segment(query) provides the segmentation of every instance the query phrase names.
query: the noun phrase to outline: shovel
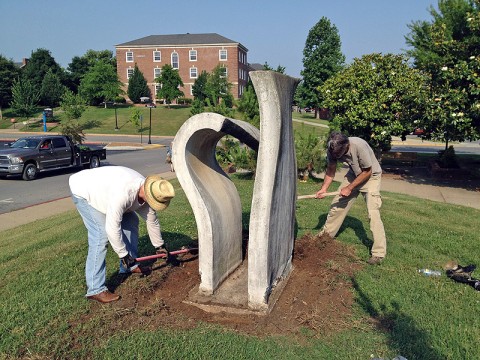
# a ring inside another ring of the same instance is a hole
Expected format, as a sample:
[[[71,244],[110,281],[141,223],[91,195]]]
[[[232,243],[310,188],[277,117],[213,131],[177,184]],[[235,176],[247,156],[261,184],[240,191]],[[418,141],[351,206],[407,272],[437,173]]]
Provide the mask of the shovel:
[[[169,255],[175,255],[187,253],[193,251],[198,251],[198,248],[187,248],[179,250],[170,252],[169,251],[168,255],[163,253],[162,254],[158,254],[146,256],[144,257],[136,258],[135,261],[139,262],[146,261],[159,258],[165,258]]]
[[[316,198],[316,194],[311,194],[309,195],[301,195],[297,197],[297,200],[308,199]],[[324,193],[324,196],[334,196],[339,194],[340,192],[338,191],[334,191],[336,192],[330,192]]]

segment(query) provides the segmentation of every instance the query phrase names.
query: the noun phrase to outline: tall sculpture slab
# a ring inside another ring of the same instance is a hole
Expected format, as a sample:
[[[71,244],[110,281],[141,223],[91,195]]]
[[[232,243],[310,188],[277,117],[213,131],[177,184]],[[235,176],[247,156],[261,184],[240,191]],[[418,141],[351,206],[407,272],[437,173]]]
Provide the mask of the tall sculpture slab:
[[[217,143],[224,135],[232,135],[253,149],[258,150],[259,130],[250,124],[240,120],[228,119],[221,115],[213,113],[202,113],[189,118],[179,130],[174,140],[172,157],[178,179],[192,207],[197,224],[199,245],[199,270],[201,277],[199,292],[206,295],[212,294],[219,285],[229,274],[235,270],[242,261],[242,210],[239,196],[235,186],[218,164],[215,157]]]
[[[179,181],[192,207],[197,224],[199,243],[199,270],[201,277],[198,294],[207,297],[215,292],[222,283],[242,262],[242,211],[239,195],[234,185],[216,161],[215,152],[218,141],[225,135],[231,135],[258,152],[256,176],[252,201],[249,231],[247,284],[248,304],[243,304],[253,310],[268,310],[271,291],[290,273],[294,238],[296,187],[296,165],[291,108],[295,88],[299,80],[273,71],[256,71],[250,73],[259,100],[260,112],[260,130],[241,120],[228,119],[218,114],[204,113],[192,117],[185,122],[174,139],[172,158]],[[235,291],[246,292],[244,288]]]
[[[276,72],[268,71],[255,71],[250,74],[258,98],[260,110],[260,142],[257,161],[257,170],[252,201],[248,250],[248,306],[253,309],[265,309],[268,305],[268,300],[273,287],[283,278],[290,274],[294,240],[295,211],[296,199],[296,163],[291,106],[295,89],[298,84],[299,80]]]

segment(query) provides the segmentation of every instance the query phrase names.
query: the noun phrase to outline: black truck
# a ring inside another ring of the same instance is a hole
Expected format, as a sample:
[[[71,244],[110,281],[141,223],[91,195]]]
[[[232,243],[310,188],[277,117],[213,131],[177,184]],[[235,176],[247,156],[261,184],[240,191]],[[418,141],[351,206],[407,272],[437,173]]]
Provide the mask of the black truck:
[[[100,161],[106,159],[106,149],[91,149],[88,147],[74,144],[68,136],[56,135],[40,135],[20,138],[3,149],[0,147],[0,176],[13,175],[21,175],[24,180],[34,180],[40,172],[57,169],[73,167],[86,167],[95,168],[100,166]]]

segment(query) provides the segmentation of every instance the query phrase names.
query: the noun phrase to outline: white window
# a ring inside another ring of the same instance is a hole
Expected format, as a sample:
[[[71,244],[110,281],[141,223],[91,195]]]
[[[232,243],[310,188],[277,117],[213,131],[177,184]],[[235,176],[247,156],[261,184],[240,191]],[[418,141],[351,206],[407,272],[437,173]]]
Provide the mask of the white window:
[[[197,51],[195,50],[190,50],[189,53],[189,57],[190,61],[197,61]]]
[[[156,84],[155,87],[155,95],[157,95],[161,88],[161,84]]]
[[[191,85],[190,88],[190,95],[193,96],[193,85]]]
[[[160,78],[161,72],[161,68],[154,68],[154,79],[158,78],[159,76]]]
[[[227,76],[227,69],[226,67],[222,67],[220,71],[221,75],[221,77],[222,77],[226,78]]]
[[[179,69],[179,58],[178,53],[174,52],[171,55],[171,65],[173,69]]]
[[[161,62],[161,52],[159,51],[153,51],[153,61],[156,62]]]
[[[192,67],[191,69],[190,67],[190,78],[192,78],[196,79],[198,76],[198,72],[196,67]]]
[[[223,50],[219,50],[219,60],[222,61],[226,61],[227,59],[227,50],[225,49],[221,49]]]
[[[133,52],[129,51],[127,52],[126,53],[126,62],[133,62],[134,60]]]
[[[130,78],[133,74],[134,73],[134,69],[132,68],[128,68],[127,71],[127,79],[131,79]]]

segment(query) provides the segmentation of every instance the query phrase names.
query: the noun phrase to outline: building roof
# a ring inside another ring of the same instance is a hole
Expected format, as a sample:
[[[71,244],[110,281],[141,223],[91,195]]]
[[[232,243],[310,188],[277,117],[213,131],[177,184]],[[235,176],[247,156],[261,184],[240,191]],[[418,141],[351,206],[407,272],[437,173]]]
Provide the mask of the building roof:
[[[152,35],[116,45],[116,47],[136,47],[159,46],[180,46],[203,45],[213,45],[211,44],[220,45],[228,45],[237,44],[246,51],[249,51],[243,45],[236,41],[231,40],[216,33],[194,34],[187,33],[185,34],[157,35]]]
[[[253,71],[260,70],[264,70],[265,68],[265,66],[261,64],[257,63],[249,63],[248,65],[250,70]]]

